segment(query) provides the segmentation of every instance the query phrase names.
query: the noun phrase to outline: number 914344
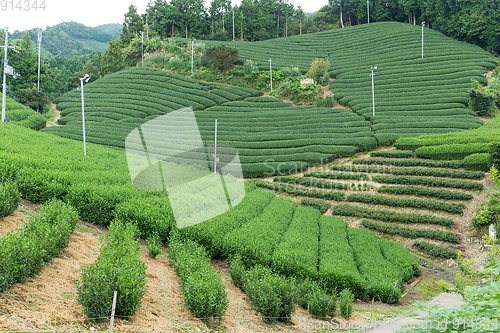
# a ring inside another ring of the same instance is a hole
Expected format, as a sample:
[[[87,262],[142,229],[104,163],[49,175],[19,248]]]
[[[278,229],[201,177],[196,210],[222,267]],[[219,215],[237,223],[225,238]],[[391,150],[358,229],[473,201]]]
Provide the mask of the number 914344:
[[[18,12],[25,11],[39,11],[37,10],[45,11],[46,7],[45,0],[40,1],[36,0],[0,0],[0,11],[20,11]]]

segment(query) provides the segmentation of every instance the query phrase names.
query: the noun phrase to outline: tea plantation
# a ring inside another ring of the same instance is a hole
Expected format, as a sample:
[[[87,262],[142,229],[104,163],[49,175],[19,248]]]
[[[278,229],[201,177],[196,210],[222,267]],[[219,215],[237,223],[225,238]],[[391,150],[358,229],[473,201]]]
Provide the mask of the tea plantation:
[[[337,100],[372,122],[372,127],[379,144],[387,144],[402,136],[415,136],[425,134],[443,133],[481,127],[482,122],[475,118],[475,113],[465,108],[469,99],[467,90],[471,85],[471,78],[485,83],[483,73],[494,68],[496,60],[492,55],[475,46],[449,38],[436,31],[424,27],[424,59],[421,50],[421,27],[393,22],[381,22],[367,25],[360,25],[316,33],[257,42],[230,42],[225,44],[238,48],[241,58],[258,62],[264,68],[269,68],[269,58],[276,64],[275,68],[295,66],[299,68],[303,73],[307,72],[312,60],[316,58],[327,58],[331,65],[329,75],[335,80],[330,83],[330,89]],[[371,65],[378,66],[374,73],[375,99],[376,109],[374,118],[372,112]],[[216,46],[217,42],[205,41],[207,46]]]
[[[328,162],[337,157],[349,156],[359,151],[374,149],[377,143],[371,132],[368,120],[345,109],[298,107],[270,97],[256,97],[260,92],[248,89],[201,82],[172,73],[150,68],[129,68],[123,71],[109,75],[85,86],[86,141],[124,149],[126,136],[136,127],[160,115],[186,107],[193,107],[204,145],[213,144],[215,135],[214,120],[218,119],[218,143],[237,147],[245,176],[252,177],[281,172],[298,172],[302,166]],[[66,125],[47,128],[46,132],[73,139],[82,140],[81,98],[79,92],[73,91],[61,97],[58,106],[63,117],[59,122]]]

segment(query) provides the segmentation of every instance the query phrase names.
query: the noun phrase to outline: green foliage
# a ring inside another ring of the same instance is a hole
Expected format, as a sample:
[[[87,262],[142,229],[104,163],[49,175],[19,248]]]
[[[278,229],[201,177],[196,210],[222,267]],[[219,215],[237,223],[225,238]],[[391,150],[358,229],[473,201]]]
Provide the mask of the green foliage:
[[[457,169],[463,167],[462,161],[437,161],[425,159],[406,159],[400,160],[389,158],[360,158],[352,160],[354,165],[387,165],[399,167],[421,166],[433,168],[448,168]],[[344,167],[350,167],[352,171],[358,171],[358,167],[360,171],[369,170],[360,166],[341,166]]]
[[[438,187],[446,187],[469,190],[481,190],[484,188],[482,183],[464,180],[459,180],[440,178],[429,177],[411,176],[395,176],[375,175],[377,176],[372,176],[372,180],[376,182],[383,183],[393,184],[410,185],[416,185]]]
[[[433,211],[443,211],[456,214],[462,214],[464,209],[464,204],[460,203],[453,203],[435,200],[429,200],[413,198],[400,198],[389,196],[384,196],[377,194],[355,193],[347,195],[346,200],[350,202],[360,202],[369,204],[384,205],[394,207],[408,207],[420,209],[425,209]]]
[[[298,278],[317,278],[318,248],[319,230],[318,221],[320,217],[320,213],[315,209],[311,207],[305,207],[299,206],[295,211],[289,227],[282,237],[281,242],[277,245],[272,254],[272,266],[278,272],[288,276],[294,276]]]
[[[319,222],[320,230],[319,269],[319,279],[324,288],[333,292],[336,290],[348,288],[354,292],[358,297],[362,297],[365,293],[365,284],[356,265],[354,253],[347,239],[347,223],[338,217],[332,216],[321,216]]]
[[[147,243],[148,253],[149,254],[151,258],[156,258],[162,251],[162,242],[161,238],[158,234],[157,232],[152,232],[147,239]]]
[[[489,157],[488,161],[489,165],[493,165],[500,166],[500,142],[490,142],[489,145]]]
[[[370,155],[372,157],[393,158],[413,158],[414,156],[414,152],[410,150],[390,150],[386,151],[379,151],[371,152]]]
[[[10,122],[15,124],[35,130],[39,130],[46,127],[46,118],[38,112],[26,108],[24,109],[15,109],[6,111],[6,118],[9,118]]]
[[[334,106],[336,102],[336,100],[332,97],[334,96],[325,96],[327,97],[323,97],[317,98],[314,104],[317,107],[325,107],[330,108]]]
[[[117,291],[117,297],[115,315],[121,317],[129,318],[141,307],[141,297],[145,294],[146,273],[146,267],[139,257],[140,248],[137,227],[131,224],[126,224],[117,220],[110,225],[109,232],[106,238],[106,245],[101,248],[99,256],[94,263],[82,267],[81,277],[77,282],[77,300],[83,307],[85,315],[90,319],[96,320],[110,317],[114,290]]]
[[[308,189],[299,187],[294,184],[273,183],[259,180],[253,181],[255,185],[276,191],[280,193],[286,193],[295,196],[302,196],[314,198],[319,198],[328,200],[341,201],[345,200],[345,193],[340,192],[336,191],[330,191],[323,189],[319,190],[313,189]],[[348,189],[347,184],[344,189]]]
[[[333,209],[332,214],[346,216],[354,216],[374,219],[386,222],[412,223],[431,224],[446,226],[450,226],[454,223],[452,219],[439,217],[432,215],[409,213],[401,213],[389,210],[379,209],[374,209],[346,204],[343,203],[331,206]]]
[[[393,186],[384,186],[377,188],[378,193],[402,194],[407,195],[414,195],[419,196],[434,197],[447,200],[470,200],[474,197],[472,195],[467,193],[456,191],[452,191],[444,189],[436,189],[425,187],[413,185]]]
[[[16,179],[19,190],[24,198],[35,203],[43,203],[53,198],[62,199],[67,193],[67,189],[69,185],[68,181],[63,179],[57,175],[57,173],[35,168],[26,167],[16,173]]]
[[[301,201],[301,205],[304,206],[310,206],[316,208],[322,214],[324,214],[331,206],[332,205],[328,202],[322,200],[316,199],[302,199]]]
[[[337,180],[335,179],[348,180],[369,180],[369,176],[363,173],[353,174],[353,173],[331,172],[306,172],[308,173],[304,173],[304,177],[312,177],[321,178],[332,179]]]
[[[494,165],[490,168],[490,170],[491,176],[494,183],[496,183],[499,187],[500,185],[500,174],[498,170]]]
[[[349,319],[351,315],[353,310],[353,306],[354,296],[349,289],[343,289],[339,294],[338,302],[339,304],[339,309],[342,317]]]
[[[185,303],[193,315],[199,318],[218,318],[222,317],[226,310],[229,302],[227,297],[227,293],[223,284],[220,274],[213,271],[210,265],[210,260],[204,248],[198,244],[190,240],[183,241],[177,238],[175,238],[170,241],[169,252],[173,266],[180,280]]]
[[[478,228],[484,225],[487,225],[491,223],[495,218],[495,212],[490,210],[488,207],[483,207],[485,208],[480,209],[477,213],[472,219],[471,221],[474,226],[474,227]]]
[[[82,219],[83,219],[91,223],[94,223],[105,226],[109,225],[110,221],[115,217],[115,209],[117,205],[130,199],[133,197],[136,190],[128,186],[85,184],[70,186],[66,197],[67,201],[77,209]]]
[[[324,79],[322,80],[327,80],[330,78],[327,75],[330,68],[330,62],[322,58],[320,59],[316,59],[312,61],[309,71],[304,75],[314,78],[319,81],[319,80]]]
[[[42,267],[48,263],[66,247],[70,236],[74,230],[78,217],[76,211],[70,206],[60,201],[51,201],[39,210],[37,215],[31,217],[25,224],[22,230],[15,232],[11,232],[4,236],[0,237],[0,293],[6,290],[16,283],[21,283],[38,272]]]
[[[403,274],[398,266],[395,265],[383,257],[380,246],[374,233],[366,229],[354,228],[348,228],[347,233],[348,239],[356,258],[356,264],[366,284],[365,285],[368,295],[386,303],[394,303],[398,301],[401,293]]]
[[[389,261],[400,268],[401,273],[404,281],[410,280],[413,276],[417,276],[421,274],[418,260],[400,243],[383,239],[379,239],[379,244],[382,251],[383,256]]]
[[[491,116],[491,112],[497,97],[496,93],[495,93],[489,89],[485,89],[478,81],[472,80],[473,87],[469,90],[470,94],[470,103],[471,107],[478,115],[483,117],[486,116]]]
[[[169,235],[172,228],[175,224],[175,221],[173,213],[167,197],[160,197],[153,196],[149,197],[136,197],[118,204],[115,209],[115,217],[120,220],[135,224],[139,230],[141,238],[148,239],[151,235],[156,234],[159,236],[161,241],[168,241]]]
[[[214,66],[216,70],[224,72],[229,70],[233,68],[235,63],[238,61],[239,57],[238,53],[238,49],[224,45],[219,45],[219,46],[207,49],[206,52],[206,56],[212,61]]]
[[[258,265],[247,270],[243,268],[241,261],[235,259],[230,266],[231,275],[238,275],[242,290],[246,293],[255,309],[262,314],[265,320],[272,322],[276,320],[283,321],[289,321],[295,310],[294,305],[297,298],[297,290],[293,280],[272,272],[270,268]]]
[[[333,189],[344,190],[349,188],[348,184],[344,183],[327,181],[328,180],[317,179],[310,177],[285,176],[277,176],[273,178],[273,182],[278,182],[294,184],[324,189]]]
[[[426,252],[432,256],[446,258],[456,259],[457,257],[457,251],[451,249],[447,247],[442,246],[433,244],[423,241],[415,241],[413,245],[418,249],[423,251]]]
[[[451,160],[462,159],[469,155],[476,153],[484,153],[488,152],[488,143],[469,143],[467,144],[449,144],[430,146],[426,146],[418,148],[415,151],[416,156],[423,158]]]
[[[466,169],[471,170],[485,171],[485,172],[489,171],[490,159],[490,154],[488,153],[476,153],[468,156],[463,159],[463,162]]]
[[[362,221],[362,225],[370,229],[385,233],[391,235],[399,235],[403,237],[410,238],[416,238],[421,237],[435,240],[446,241],[454,244],[458,244],[459,242],[455,234],[451,232],[447,231],[438,230],[420,229],[413,228],[390,224],[379,223],[363,219]]]
[[[302,281],[298,286],[298,295],[297,302],[303,309],[307,309],[313,316],[321,319],[325,319],[328,315],[334,317],[336,314],[336,299],[325,292],[320,287],[316,282],[312,280],[307,279]]]
[[[17,208],[21,200],[21,195],[18,190],[16,183],[12,182],[7,182],[3,183],[0,183],[0,218],[11,215]]]

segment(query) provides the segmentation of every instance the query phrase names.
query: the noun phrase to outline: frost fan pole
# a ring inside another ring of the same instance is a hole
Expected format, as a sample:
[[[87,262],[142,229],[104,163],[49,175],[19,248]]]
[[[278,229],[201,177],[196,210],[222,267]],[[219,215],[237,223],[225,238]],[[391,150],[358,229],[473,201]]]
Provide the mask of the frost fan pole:
[[[218,123],[216,118],[215,120],[215,137],[214,152],[214,156],[213,154],[214,160],[214,173],[217,173],[217,164],[218,160],[217,153],[217,127]]]
[[[40,90],[40,57],[41,49],[42,33],[40,30],[38,33],[38,77],[37,86],[37,90]]]
[[[84,90],[83,81],[88,82],[90,78],[91,77],[87,74],[84,74],[86,75],[82,78],[80,78],[81,84],[81,89],[82,109],[82,117],[83,135],[84,155],[85,157],[86,155],[86,140],[85,125],[84,106]]]
[[[375,117],[375,111],[374,94],[374,69],[377,69],[377,66],[373,66],[372,64],[371,68],[371,72],[372,86],[372,97],[373,113],[373,117]]]
[[[424,21],[421,23],[422,27],[422,60],[424,57],[424,29],[425,21]]]
[[[6,101],[6,76],[7,58],[8,38],[8,31],[6,27],[5,31],[5,35],[4,54],[4,58],[3,69],[4,67],[3,76],[3,81],[2,102],[2,108],[1,121],[3,122],[5,121]]]
[[[269,59],[270,65],[270,88],[271,92],[273,91],[272,78],[272,61],[273,60]]]
[[[367,11],[368,23],[370,23],[370,19],[369,6],[369,0],[367,0]]]

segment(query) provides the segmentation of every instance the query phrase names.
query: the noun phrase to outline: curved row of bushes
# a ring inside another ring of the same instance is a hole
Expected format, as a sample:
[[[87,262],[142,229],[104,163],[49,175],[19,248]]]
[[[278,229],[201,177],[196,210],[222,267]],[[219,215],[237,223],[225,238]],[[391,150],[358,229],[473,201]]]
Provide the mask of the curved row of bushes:
[[[17,208],[21,200],[21,195],[18,190],[17,185],[13,182],[8,182],[4,183],[0,183],[0,218],[11,215]]]
[[[392,176],[378,175],[376,176],[372,176],[372,180],[376,182],[383,183],[393,184],[410,185],[417,185],[437,187],[446,187],[462,189],[467,190],[483,190],[483,184],[481,183],[470,181],[460,180],[444,179],[427,177],[415,176]]]
[[[310,189],[299,187],[294,184],[274,182],[270,182],[258,180],[253,181],[257,186],[269,189],[276,191],[280,193],[285,193],[289,194],[293,196],[303,196],[307,197],[338,201],[344,201],[345,197],[345,193],[337,191],[333,191],[314,189]]]
[[[385,224],[374,222],[369,220],[363,219],[362,224],[367,228],[391,235],[399,235],[403,237],[410,238],[416,238],[421,237],[435,240],[446,241],[454,244],[458,244],[459,242],[455,234],[451,232],[439,230],[419,229],[389,224]]]
[[[453,203],[435,200],[429,200],[413,198],[400,198],[388,196],[368,194],[369,193],[351,193],[345,199],[350,202],[358,202],[370,204],[390,206],[393,207],[406,207],[436,211],[442,211],[457,214],[463,213],[464,208],[464,204],[460,203]]]
[[[391,186],[383,185],[376,190],[380,193],[388,193],[393,194],[412,195],[419,196],[434,197],[447,200],[470,200],[474,197],[472,195],[467,193],[442,189],[438,189],[412,185]]]
[[[414,167],[419,166],[437,168],[449,168],[456,169],[464,167],[462,160],[448,160],[450,161],[442,160],[414,159],[403,159],[401,160],[389,158],[357,158],[359,159],[354,159],[352,163],[356,165],[388,165],[402,167]],[[360,173],[362,170],[360,168]]]
[[[304,173],[303,177],[309,177],[322,178],[331,179],[338,180],[336,179],[347,180],[369,180],[369,176],[363,173],[354,174],[350,173],[338,172],[327,172],[321,171],[319,172],[310,172]]]
[[[457,257],[457,251],[454,250],[447,247],[442,246],[423,241],[415,241],[413,245],[418,249],[427,253],[432,256],[436,257],[440,257],[448,259],[456,259]]]
[[[316,208],[321,214],[324,214],[331,206],[332,205],[328,202],[323,200],[317,199],[308,199],[306,198],[301,200],[301,205],[304,206],[308,206]]]
[[[74,230],[78,219],[78,215],[75,209],[61,201],[49,201],[45,206],[41,208],[36,216],[32,216],[24,225],[22,230],[15,232],[11,232],[4,236],[0,237],[0,293],[17,283],[21,283],[36,273],[62,251],[67,246],[69,238]]]
[[[413,158],[415,153],[411,150],[389,150],[387,151],[375,151],[370,153],[371,158],[372,157],[393,158]]]

